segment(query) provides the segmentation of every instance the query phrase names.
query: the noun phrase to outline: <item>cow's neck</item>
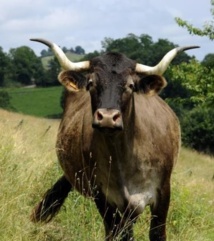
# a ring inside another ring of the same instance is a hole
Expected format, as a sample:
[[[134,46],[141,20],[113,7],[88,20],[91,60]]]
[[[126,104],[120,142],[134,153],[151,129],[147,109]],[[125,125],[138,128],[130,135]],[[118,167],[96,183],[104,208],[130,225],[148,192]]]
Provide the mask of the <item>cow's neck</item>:
[[[105,135],[97,130],[96,132],[98,138],[95,137],[96,141],[96,152],[95,160],[97,163],[97,177],[98,183],[101,183],[101,188],[103,193],[107,196],[110,201],[117,204],[120,210],[123,210],[124,207],[126,207],[126,199],[124,190],[125,190],[127,183],[127,179],[126,170],[133,169],[132,165],[132,161],[134,137],[134,124],[135,120],[134,115],[133,102],[131,102],[123,116],[124,120],[124,131],[119,132],[115,135]]]

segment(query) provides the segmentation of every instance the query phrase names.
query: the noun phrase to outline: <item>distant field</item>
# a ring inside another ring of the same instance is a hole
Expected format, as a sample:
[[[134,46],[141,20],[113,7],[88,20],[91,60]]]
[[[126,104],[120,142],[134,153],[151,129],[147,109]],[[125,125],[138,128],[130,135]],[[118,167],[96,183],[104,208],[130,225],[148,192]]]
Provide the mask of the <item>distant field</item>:
[[[84,55],[79,55],[74,53],[68,52],[67,51],[66,55],[70,60],[75,62],[78,61],[84,57]],[[46,56],[48,57],[43,57],[42,59],[42,63],[45,69],[46,67],[47,69],[48,63],[52,58],[53,60],[53,56]]]
[[[59,86],[60,87],[40,88],[15,88],[7,89],[7,91],[11,97],[11,103],[17,112],[29,115],[41,117],[53,117],[62,113],[62,110],[60,106],[60,99],[63,87]]]

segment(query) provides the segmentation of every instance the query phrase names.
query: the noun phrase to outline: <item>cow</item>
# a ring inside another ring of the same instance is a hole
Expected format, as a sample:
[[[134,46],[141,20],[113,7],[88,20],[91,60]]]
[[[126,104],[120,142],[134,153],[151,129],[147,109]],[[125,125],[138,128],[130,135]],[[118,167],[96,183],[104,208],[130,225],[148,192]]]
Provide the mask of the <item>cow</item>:
[[[59,210],[71,190],[75,189],[86,197],[92,197],[101,216],[104,224],[106,241],[118,240],[123,241],[134,240],[133,226],[139,216],[144,210],[146,206],[150,206],[151,218],[149,235],[150,241],[166,241],[166,221],[170,198],[170,179],[173,167],[178,157],[180,145],[180,126],[177,117],[167,104],[157,95],[167,84],[163,75],[170,63],[178,53],[198,46],[177,47],[168,52],[156,66],[147,66],[130,59],[121,53],[110,52],[93,58],[89,61],[82,61],[77,63],[71,62],[56,44],[43,39],[30,39],[34,41],[40,42],[51,48],[63,69],[58,76],[59,81],[65,88],[64,110],[57,136],[56,150],[59,161],[63,171],[63,175],[45,194],[41,202],[37,204],[31,215],[31,220],[35,222],[43,221],[47,222],[51,220]]]

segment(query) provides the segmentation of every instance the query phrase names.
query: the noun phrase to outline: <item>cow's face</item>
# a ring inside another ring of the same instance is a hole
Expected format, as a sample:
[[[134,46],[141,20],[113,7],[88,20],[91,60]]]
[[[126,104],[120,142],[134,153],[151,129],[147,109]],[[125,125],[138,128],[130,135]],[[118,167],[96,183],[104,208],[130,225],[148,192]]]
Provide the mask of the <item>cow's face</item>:
[[[133,96],[133,92],[137,92],[142,94],[153,95],[160,91],[166,84],[165,80],[160,76],[155,75],[145,76],[141,76],[135,72],[135,62],[120,54],[110,53],[100,57],[94,58],[91,62],[91,73],[87,74],[85,78],[76,73],[69,71],[63,71],[59,76],[59,81],[70,91],[76,91],[85,90],[90,92],[93,118],[92,127],[104,130],[123,130],[123,122],[124,114],[127,108],[130,107],[130,102]]]
[[[111,71],[107,72],[100,69],[95,69],[94,73],[90,74],[88,78],[87,85],[87,90],[90,92],[91,98],[92,111],[94,116],[93,123],[93,127],[98,128],[105,128],[122,129],[123,127],[122,112],[124,112],[126,106],[127,106],[133,91],[134,84],[132,79],[130,76],[129,71],[125,71],[124,73],[118,73],[115,71],[111,72]]]

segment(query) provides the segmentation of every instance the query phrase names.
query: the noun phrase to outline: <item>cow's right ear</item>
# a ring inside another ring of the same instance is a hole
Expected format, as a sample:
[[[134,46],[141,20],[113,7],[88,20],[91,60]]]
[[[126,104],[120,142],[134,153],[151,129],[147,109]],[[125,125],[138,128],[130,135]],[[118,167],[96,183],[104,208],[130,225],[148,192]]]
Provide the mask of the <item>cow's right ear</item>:
[[[68,70],[70,71],[63,71],[58,75],[58,79],[60,83],[64,86],[65,86],[66,89],[71,92],[77,92],[81,90],[85,89],[86,84],[86,80],[85,76],[80,73],[79,73],[72,71]]]
[[[138,90],[139,90],[145,94],[148,95],[154,95],[159,93],[162,89],[166,87],[167,83],[164,77],[157,75],[147,75],[149,76],[145,76],[138,81]]]

